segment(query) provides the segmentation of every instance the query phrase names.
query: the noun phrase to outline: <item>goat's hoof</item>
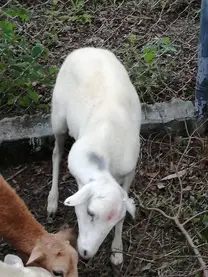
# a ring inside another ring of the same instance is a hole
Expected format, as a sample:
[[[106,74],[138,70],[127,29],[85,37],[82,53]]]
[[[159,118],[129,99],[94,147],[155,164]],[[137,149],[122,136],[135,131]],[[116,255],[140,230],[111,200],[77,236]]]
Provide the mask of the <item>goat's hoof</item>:
[[[53,203],[52,204],[48,204],[47,209],[47,213],[48,217],[50,217],[55,218],[57,210],[57,205]]]
[[[53,223],[54,218],[49,215],[47,217],[47,222],[49,223]]]
[[[48,205],[47,210],[47,218],[49,219],[50,218],[55,219],[57,210],[57,206],[54,206]]]
[[[54,220],[56,216],[56,212],[52,211],[51,212],[48,208],[47,210],[47,219],[50,224],[53,220]]]
[[[110,259],[112,264],[115,265],[119,265],[123,263],[123,254],[121,253],[112,253]]]
[[[56,216],[57,206],[54,206],[48,205],[47,210],[47,216],[48,220],[51,219],[49,220],[54,219],[55,219]]]

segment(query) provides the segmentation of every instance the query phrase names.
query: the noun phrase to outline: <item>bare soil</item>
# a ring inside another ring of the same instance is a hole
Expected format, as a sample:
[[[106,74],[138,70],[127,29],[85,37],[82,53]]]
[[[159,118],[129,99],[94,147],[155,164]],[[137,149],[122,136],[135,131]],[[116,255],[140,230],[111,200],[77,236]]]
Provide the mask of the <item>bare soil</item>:
[[[81,277],[88,276],[145,276],[158,277],[202,276],[198,261],[184,236],[177,227],[174,222],[166,218],[156,211],[151,211],[140,207],[138,197],[144,206],[159,208],[171,216],[177,213],[180,205],[181,209],[179,220],[182,222],[203,211],[205,213],[195,217],[185,225],[186,230],[190,235],[198,248],[205,262],[208,263],[208,234],[207,230],[208,218],[208,143],[207,137],[199,138],[194,135],[186,138],[176,137],[152,137],[146,140],[142,140],[141,155],[138,165],[136,177],[130,193],[137,203],[137,211],[135,221],[128,216],[125,221],[123,234],[124,248],[124,264],[119,268],[112,268],[109,259],[113,232],[111,232],[99,250],[95,257],[88,262],[80,261],[79,266],[79,273]],[[24,200],[34,215],[46,228],[50,232],[56,232],[65,222],[77,229],[76,217],[73,208],[63,206],[64,199],[77,190],[74,178],[68,173],[66,160],[68,149],[67,149],[61,166],[59,191],[60,197],[58,213],[53,223],[48,223],[46,219],[46,208],[47,198],[51,183],[51,161],[28,163],[16,167],[2,168],[1,173],[6,178],[10,178],[10,184]],[[0,246],[0,256],[1,260],[8,253],[15,253],[14,249],[2,239]],[[165,176],[169,176],[169,180],[161,181]],[[172,176],[176,171],[180,178]]]

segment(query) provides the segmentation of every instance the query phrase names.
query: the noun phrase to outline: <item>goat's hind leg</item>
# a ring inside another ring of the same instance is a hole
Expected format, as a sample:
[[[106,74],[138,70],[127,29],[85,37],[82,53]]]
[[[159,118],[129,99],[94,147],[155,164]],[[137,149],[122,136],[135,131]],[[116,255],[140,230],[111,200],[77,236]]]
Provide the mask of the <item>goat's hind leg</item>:
[[[54,217],[58,208],[58,203],[59,195],[58,186],[59,174],[60,164],[63,154],[64,150],[64,146],[67,129],[67,126],[65,121],[63,118],[62,120],[56,116],[56,118],[52,118],[52,127],[54,131],[55,141],[55,146],[53,151],[52,160],[52,184],[51,189],[48,196],[48,203],[47,208],[48,220],[51,216]],[[59,119],[58,121],[57,123],[57,119]]]
[[[48,202],[47,209],[48,219],[51,217],[55,217],[56,212],[58,208],[58,204],[59,194],[58,187],[59,173],[60,163],[63,155],[65,138],[65,134],[58,134],[60,135],[55,135],[55,146],[53,151],[52,160],[52,184],[51,189],[48,196]]]
[[[115,227],[115,233],[111,248],[113,253],[112,252],[111,259],[111,263],[115,265],[118,265],[122,263],[123,261],[123,248],[122,235],[124,219],[123,218],[120,222],[119,221]],[[135,174],[135,170],[134,170],[126,176],[124,180],[123,187],[124,190],[128,193],[129,190],[134,178]]]

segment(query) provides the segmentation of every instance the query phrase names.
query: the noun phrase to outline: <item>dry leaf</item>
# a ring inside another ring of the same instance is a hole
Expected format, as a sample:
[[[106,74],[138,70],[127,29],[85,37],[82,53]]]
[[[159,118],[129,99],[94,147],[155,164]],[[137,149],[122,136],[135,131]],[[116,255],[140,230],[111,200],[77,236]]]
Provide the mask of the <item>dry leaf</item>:
[[[183,188],[183,191],[191,191],[192,190],[191,186],[188,185],[187,187]]]
[[[163,183],[159,182],[156,184],[158,188],[159,189],[165,188],[165,185]]]
[[[141,270],[142,272],[148,270],[152,267],[152,264],[151,263],[147,263],[144,267],[143,266]]]
[[[175,167],[173,162],[171,160],[170,165],[170,172],[174,172],[175,171]]]
[[[152,172],[146,174],[146,175],[152,178],[155,178],[158,174],[158,172],[156,172],[150,173]]]
[[[183,170],[176,172],[178,173],[171,174],[167,176],[162,179],[161,180],[161,181],[168,180],[176,178],[181,177],[184,175],[186,175],[184,174],[188,171],[185,169]]]
[[[65,182],[68,178],[69,180],[70,174],[68,172],[64,175],[63,174],[62,180]]]
[[[139,172],[140,176],[146,175],[145,174],[145,173],[143,169],[142,168]]]

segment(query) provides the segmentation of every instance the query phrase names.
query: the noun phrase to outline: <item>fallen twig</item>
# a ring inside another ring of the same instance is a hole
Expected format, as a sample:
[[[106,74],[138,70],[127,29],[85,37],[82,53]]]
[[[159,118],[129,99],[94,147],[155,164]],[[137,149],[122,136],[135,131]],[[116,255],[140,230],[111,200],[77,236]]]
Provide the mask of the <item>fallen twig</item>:
[[[161,181],[170,180],[171,179],[178,178],[178,176],[182,177],[183,176],[186,174],[187,170],[188,169],[184,169],[180,171],[178,171],[178,173],[171,174],[161,179]]]
[[[208,210],[205,210],[201,212],[194,215],[190,218],[185,221],[182,225],[184,226],[190,221],[194,219],[194,218],[206,213],[208,214]]]
[[[204,277],[208,277],[208,268],[204,260],[197,247],[194,243],[191,237],[187,231],[184,227],[184,226],[189,220],[183,223],[180,222],[178,218],[178,214],[177,212],[177,216],[170,216],[165,213],[165,212],[158,208],[149,207],[145,207],[142,203],[139,196],[137,195],[134,196],[139,200],[139,204],[143,209],[153,211],[159,212],[161,214],[166,218],[175,222],[176,225],[184,235],[187,241],[194,252],[203,271]],[[190,218],[193,219],[193,218],[194,217]]]
[[[21,169],[14,174],[5,180],[7,181],[7,182],[11,180],[18,175],[24,171],[27,167],[25,165],[25,167]]]
[[[178,228],[179,228],[186,238],[189,244],[193,250],[199,262],[203,269],[204,277],[208,277],[208,268],[198,249],[195,245],[192,239],[189,234],[185,229],[183,225],[184,224],[181,224],[177,217],[174,217],[175,224],[176,224]]]

